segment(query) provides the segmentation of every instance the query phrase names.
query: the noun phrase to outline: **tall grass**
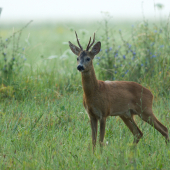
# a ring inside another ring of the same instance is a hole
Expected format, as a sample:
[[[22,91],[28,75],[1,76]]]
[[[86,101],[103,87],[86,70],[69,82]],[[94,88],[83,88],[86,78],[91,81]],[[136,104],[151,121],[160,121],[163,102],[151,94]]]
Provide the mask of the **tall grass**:
[[[131,31],[126,39],[124,35],[124,30],[117,30],[120,36],[119,40],[114,38],[114,34],[115,30],[108,27],[109,15],[104,21],[103,25],[105,33],[101,37],[102,47],[101,51],[96,58],[97,62],[99,66],[99,77],[102,79],[119,80],[123,80],[136,81],[140,83],[145,82],[147,85],[158,88],[163,86],[163,91],[160,93],[165,95],[170,93],[170,89],[169,87],[170,81],[170,77],[169,73],[170,69],[170,56],[169,58],[170,41],[169,32],[170,34],[169,23],[169,18],[160,25],[159,23],[150,23],[149,21],[145,20],[137,24],[131,26]],[[149,78],[154,76],[154,79]]]
[[[76,68],[76,58],[70,51],[67,43],[69,40],[76,44],[76,39],[73,30],[77,30],[82,46],[86,46],[90,36],[97,29],[96,36],[96,40],[100,40],[102,44],[102,51],[95,57],[94,64],[95,70],[98,78],[105,80],[125,80],[136,81],[151,89],[155,97],[153,110],[159,120],[170,129],[169,123],[170,119],[169,85],[170,83],[169,76],[169,31],[168,20],[161,26],[157,22],[153,24],[149,21],[143,21],[135,24],[131,27],[123,23],[117,28],[108,19],[100,23],[78,24],[71,22],[64,25],[60,24],[37,24],[33,23],[23,31],[20,37],[20,51],[24,46],[24,53],[27,59],[23,64],[23,67],[16,72],[15,77],[8,85],[1,81],[0,88],[0,169],[149,169],[168,169],[170,165],[170,156],[169,145],[166,145],[163,137],[149,125],[141,121],[137,118],[137,123],[145,135],[136,147],[132,146],[133,136],[128,129],[118,117],[114,118],[108,118],[106,127],[105,144],[102,154],[98,144],[94,156],[92,152],[90,123],[82,104],[82,90],[81,77]],[[0,35],[3,42],[11,35],[11,25],[5,25],[1,27]],[[21,25],[13,25],[14,29],[20,30]],[[0,59],[4,62],[4,55],[2,51]],[[12,50],[12,46],[8,46],[8,50]]]
[[[20,71],[21,70],[25,60],[26,60],[25,51],[24,53],[25,48],[23,47],[21,47],[20,42],[21,35],[23,31],[32,21],[30,21],[22,28],[18,31],[13,31],[12,35],[5,39],[5,40],[0,37],[0,77],[0,84],[5,84],[6,86],[9,85],[16,74],[18,75]]]

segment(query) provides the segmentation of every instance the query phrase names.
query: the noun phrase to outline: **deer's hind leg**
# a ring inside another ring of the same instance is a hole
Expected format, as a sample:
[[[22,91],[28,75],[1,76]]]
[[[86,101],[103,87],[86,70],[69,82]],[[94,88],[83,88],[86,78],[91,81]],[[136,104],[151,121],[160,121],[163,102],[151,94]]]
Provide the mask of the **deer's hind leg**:
[[[169,140],[168,130],[156,117],[152,111],[152,109],[148,109],[144,110],[142,114],[140,116],[142,119],[143,120],[150,124],[152,126],[157,130],[165,137],[166,141],[166,143],[170,141]]]
[[[133,143],[136,144],[139,142],[140,138],[142,138],[143,134],[139,128],[138,127],[134,120],[133,115],[133,113],[130,118],[126,118],[125,116],[120,116],[120,117],[124,122],[126,125],[130,130],[134,136],[134,140]]]

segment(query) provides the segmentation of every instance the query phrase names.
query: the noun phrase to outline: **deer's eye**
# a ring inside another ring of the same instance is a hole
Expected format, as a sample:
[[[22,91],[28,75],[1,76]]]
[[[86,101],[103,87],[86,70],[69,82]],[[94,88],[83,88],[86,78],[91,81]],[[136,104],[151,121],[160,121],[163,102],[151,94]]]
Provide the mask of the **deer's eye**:
[[[87,58],[86,61],[90,61],[90,58]]]
[[[77,58],[77,61],[79,61],[79,58]]]

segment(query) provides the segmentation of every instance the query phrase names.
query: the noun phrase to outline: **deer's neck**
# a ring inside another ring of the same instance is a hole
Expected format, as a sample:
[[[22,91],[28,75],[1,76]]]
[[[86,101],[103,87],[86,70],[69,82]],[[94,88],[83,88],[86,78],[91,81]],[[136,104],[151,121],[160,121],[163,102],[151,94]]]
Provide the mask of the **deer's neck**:
[[[98,87],[98,81],[95,74],[94,67],[92,66],[91,70],[90,70],[87,72],[81,73],[82,75],[82,80],[83,90],[86,97],[91,96],[92,96],[97,89]]]

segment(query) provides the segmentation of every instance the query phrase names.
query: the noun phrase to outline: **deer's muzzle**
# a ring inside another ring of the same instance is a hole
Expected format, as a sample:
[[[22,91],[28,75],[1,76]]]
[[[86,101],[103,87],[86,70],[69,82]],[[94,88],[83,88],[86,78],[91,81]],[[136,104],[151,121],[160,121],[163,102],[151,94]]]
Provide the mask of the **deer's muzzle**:
[[[82,71],[84,70],[84,67],[82,65],[78,65],[77,68],[77,70]]]

